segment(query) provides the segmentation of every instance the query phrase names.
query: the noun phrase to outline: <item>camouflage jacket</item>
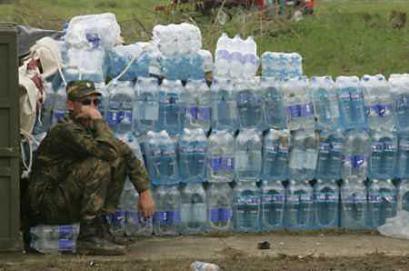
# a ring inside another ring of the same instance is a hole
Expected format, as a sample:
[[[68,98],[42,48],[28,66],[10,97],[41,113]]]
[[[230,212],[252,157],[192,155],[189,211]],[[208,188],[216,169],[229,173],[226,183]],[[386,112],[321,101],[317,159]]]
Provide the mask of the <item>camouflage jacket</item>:
[[[93,128],[87,128],[67,117],[57,124],[50,130],[45,139],[41,143],[34,160],[32,176],[36,178],[46,179],[52,182],[59,182],[67,176],[70,171],[71,165],[92,156],[108,162],[113,161],[121,156],[125,159],[127,167],[127,174],[137,191],[141,192],[148,189],[150,185],[147,173],[142,163],[136,157],[127,144],[115,138],[111,130],[104,120],[93,120]]]

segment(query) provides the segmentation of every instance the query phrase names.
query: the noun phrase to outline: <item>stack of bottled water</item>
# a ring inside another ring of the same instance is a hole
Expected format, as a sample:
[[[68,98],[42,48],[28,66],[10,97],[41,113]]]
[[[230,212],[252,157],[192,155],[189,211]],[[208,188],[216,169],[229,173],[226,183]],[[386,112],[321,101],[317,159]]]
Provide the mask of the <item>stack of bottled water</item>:
[[[303,75],[302,64],[302,57],[297,53],[288,53],[270,52],[266,52],[261,56],[262,72],[262,76],[266,78],[273,78],[277,80],[283,80],[291,78],[295,78],[299,77]]]
[[[67,82],[74,80],[83,79],[91,80],[95,82],[104,82],[107,68],[105,64],[106,50],[111,48],[120,42],[120,28],[113,13],[106,13],[94,15],[78,16],[71,19],[68,25],[62,48],[62,54],[64,65],[64,75]]]
[[[197,80],[204,79],[205,73],[204,63],[208,61],[209,54],[200,50],[202,46],[202,41],[200,29],[192,24],[183,23],[182,24],[158,25],[153,28],[153,41],[157,46],[162,54],[161,63],[162,73],[167,79],[174,80],[182,80],[193,79]]]
[[[62,252],[71,253],[75,253],[76,249],[76,242],[79,232],[79,224],[75,224],[71,225],[60,225],[56,226],[46,225],[40,225],[30,228],[31,242],[30,246],[39,252],[44,253],[57,253]]]
[[[242,78],[252,78],[255,76],[259,66],[259,58],[257,54],[257,45],[251,36],[244,40],[238,35],[233,38],[229,38],[227,34],[223,33],[221,37],[217,41],[215,57],[214,75],[218,78],[233,78],[237,79]]]

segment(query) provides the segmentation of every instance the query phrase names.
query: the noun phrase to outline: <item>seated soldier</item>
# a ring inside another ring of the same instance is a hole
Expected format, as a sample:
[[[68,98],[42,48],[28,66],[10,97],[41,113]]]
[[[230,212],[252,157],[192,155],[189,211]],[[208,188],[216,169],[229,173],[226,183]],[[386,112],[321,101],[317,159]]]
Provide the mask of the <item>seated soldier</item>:
[[[140,195],[138,205],[144,217],[152,217],[154,210],[154,203],[150,193],[150,183],[145,168],[126,144],[115,138],[113,133],[103,119],[97,107],[100,94],[91,81],[72,81],[66,86],[68,116],[53,127],[40,145],[34,161],[33,167],[27,190],[24,196],[23,211],[23,217],[25,233],[25,243],[29,242],[28,237],[28,228],[38,224],[63,224],[80,223],[80,231],[77,243],[77,252],[87,254],[100,254],[113,255],[125,253],[124,239],[112,235],[105,217],[117,209],[120,197],[127,175]]]

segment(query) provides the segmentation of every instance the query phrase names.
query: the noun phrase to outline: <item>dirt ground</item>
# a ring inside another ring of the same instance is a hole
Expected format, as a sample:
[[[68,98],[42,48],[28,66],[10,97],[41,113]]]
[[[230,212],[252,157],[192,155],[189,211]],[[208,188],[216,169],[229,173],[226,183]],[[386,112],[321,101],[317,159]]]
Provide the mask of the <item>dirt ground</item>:
[[[195,260],[200,260],[218,264],[222,270],[344,270],[409,270],[409,240],[401,240],[383,237],[375,233],[355,233],[333,232],[306,233],[300,234],[294,233],[281,232],[265,234],[175,237],[171,238],[152,238],[140,240],[130,247],[127,256],[113,257],[66,255],[27,255],[19,253],[0,253],[0,271],[17,270],[27,270],[31,271],[44,270],[48,271],[71,270],[75,271],[94,270],[188,270],[191,263]],[[268,241],[272,247],[266,251],[257,249],[257,242]]]

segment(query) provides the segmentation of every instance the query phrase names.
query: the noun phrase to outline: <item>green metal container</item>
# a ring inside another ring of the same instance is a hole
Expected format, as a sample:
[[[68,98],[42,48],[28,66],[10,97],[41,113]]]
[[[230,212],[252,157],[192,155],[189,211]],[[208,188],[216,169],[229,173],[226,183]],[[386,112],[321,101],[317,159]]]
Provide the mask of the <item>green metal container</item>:
[[[19,203],[20,199],[19,192],[19,114],[18,72],[17,45],[17,35],[15,27],[11,25],[0,24],[0,130],[0,227],[0,250],[16,250],[20,248],[19,235],[19,222],[20,212]]]

